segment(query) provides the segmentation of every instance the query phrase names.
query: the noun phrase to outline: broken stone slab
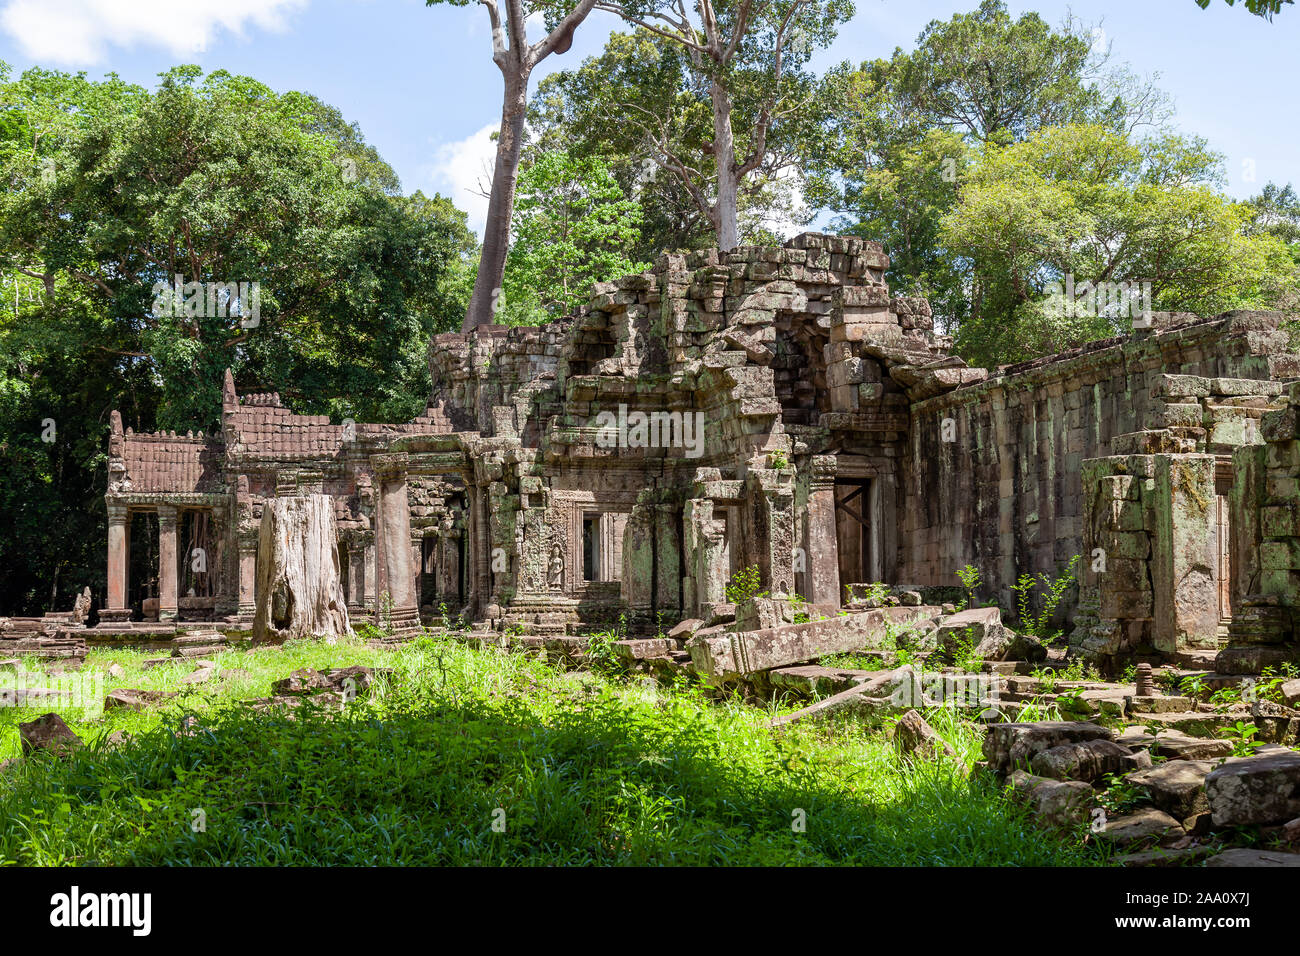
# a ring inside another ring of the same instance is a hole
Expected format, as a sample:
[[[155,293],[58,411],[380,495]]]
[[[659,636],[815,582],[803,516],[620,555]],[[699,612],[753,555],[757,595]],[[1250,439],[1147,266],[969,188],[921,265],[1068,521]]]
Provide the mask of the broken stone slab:
[[[333,689],[333,685],[319,672],[311,668],[301,668],[290,673],[288,677],[274,681],[272,685],[273,696],[304,695],[313,694]]]
[[[54,698],[63,698],[71,695],[70,691],[38,687],[17,687],[15,688],[0,688],[0,707],[26,707],[38,704],[42,701]]]
[[[117,709],[125,709],[138,711],[150,706],[156,706],[177,695],[177,692],[123,688],[109,691],[105,698],[104,705],[104,710]]]
[[[1186,820],[1209,809],[1205,788],[1205,778],[1215,768],[1211,761],[1181,759],[1166,761],[1158,765],[1127,775],[1126,782],[1145,788],[1154,806],[1180,820]]]
[[[74,749],[80,748],[83,744],[82,740],[72,731],[58,714],[53,712],[45,714],[30,722],[18,724],[23,756],[27,756],[36,751],[48,752],[58,755],[64,755]]]
[[[806,719],[823,717],[836,713],[854,713],[869,716],[876,716],[892,712],[897,708],[888,695],[903,681],[911,677],[911,667],[885,673],[876,678],[817,702],[791,714],[778,717],[769,722],[769,727],[775,728]]]
[[[1171,867],[1193,865],[1215,853],[1215,847],[1204,845],[1196,845],[1182,848],[1161,847],[1121,854],[1114,858],[1115,862],[1126,867]]]
[[[1213,738],[1201,738],[1175,733],[1161,733],[1154,741],[1154,754],[1172,760],[1209,760],[1230,756],[1233,752],[1233,744],[1229,740]]]
[[[1033,775],[1017,769],[1008,778],[1009,787],[1014,798],[1028,806],[1038,822],[1046,826],[1064,828],[1087,823],[1096,798],[1090,784],[1078,781],[1060,781]]]
[[[1034,775],[1061,780],[1069,779],[1091,781],[1110,773],[1116,773],[1135,768],[1145,755],[1146,765],[1150,765],[1150,755],[1143,751],[1136,754],[1112,740],[1102,739],[1093,739],[1077,742],[1064,743],[1038,752],[1031,758],[1030,766]]]
[[[1300,854],[1280,851],[1243,848],[1233,848],[1208,858],[1205,865],[1211,867],[1300,867]]]
[[[1129,720],[1144,726],[1156,726],[1180,733],[1185,736],[1211,738],[1226,728],[1231,727],[1240,718],[1232,715],[1206,712],[1186,712],[1181,712],[1154,714],[1150,713],[1130,712]]]
[[[881,648],[890,640],[887,628],[907,624],[926,624],[935,617],[934,608],[890,607],[850,613],[827,620],[785,625],[749,632],[729,633],[700,640],[698,634],[690,649],[697,674],[720,680],[737,679],[756,672],[815,660],[828,655]]]
[[[984,757],[995,772],[1004,773],[1029,766],[1034,756],[1043,751],[1068,743],[1079,743],[1091,740],[1113,740],[1113,731],[1091,722],[1044,721],[1040,722],[991,723],[987,728],[983,748]]]
[[[163,658],[153,658],[142,661],[141,665],[143,670],[148,670],[159,666],[176,664],[177,660],[172,657],[167,657]]]
[[[956,653],[956,644],[968,639],[979,655],[984,658],[981,649],[990,654],[1000,651],[1004,642],[1005,629],[1001,620],[1000,609],[996,607],[979,607],[964,610],[940,619],[938,626],[938,644],[950,656]]]
[[[1136,847],[1159,843],[1170,843],[1184,838],[1186,834],[1178,820],[1161,810],[1154,808],[1146,808],[1109,819],[1094,835],[1097,840],[1119,847]]]
[[[181,682],[188,685],[193,685],[210,682],[216,674],[216,664],[198,668],[189,674],[183,677]]]
[[[894,728],[894,743],[901,755],[926,760],[935,760],[942,756],[957,757],[956,752],[921,716],[916,710],[912,709],[904,713],[898,720]]]
[[[380,678],[392,681],[395,671],[391,668],[374,668],[362,665],[352,665],[346,667],[329,669],[320,672],[320,676],[334,689],[346,693],[353,692],[360,693],[369,692]]]
[[[1229,761],[1209,773],[1205,780],[1206,795],[1215,826],[1260,824],[1282,824],[1300,815],[1300,753],[1289,752]]]
[[[23,669],[22,660],[19,658],[10,658],[0,660],[0,670],[19,670]]]
[[[260,698],[247,701],[247,705],[252,710],[261,712],[265,711],[282,710],[291,711],[306,707],[327,710],[340,710],[344,704],[344,695],[334,691],[324,691],[312,694],[300,694],[278,695],[267,698]]]
[[[615,641],[611,645],[614,652],[621,660],[628,664],[654,657],[666,656],[670,651],[677,649],[677,642],[673,640],[656,638],[643,638],[639,639],[627,639]]]
[[[1300,707],[1300,678],[1296,678],[1285,682],[1280,685],[1280,691],[1288,706],[1293,707]]]
[[[680,645],[683,644],[693,636],[695,632],[704,626],[704,622],[696,618],[689,618],[681,621],[669,630],[666,636]]]
[[[125,676],[126,672],[122,666],[116,663],[112,663],[107,669],[107,675],[114,678],[121,678]]]
[[[774,687],[790,691],[800,696],[807,697],[829,696],[852,688],[876,676],[878,672],[837,669],[814,664],[774,669],[768,673],[768,678]]]

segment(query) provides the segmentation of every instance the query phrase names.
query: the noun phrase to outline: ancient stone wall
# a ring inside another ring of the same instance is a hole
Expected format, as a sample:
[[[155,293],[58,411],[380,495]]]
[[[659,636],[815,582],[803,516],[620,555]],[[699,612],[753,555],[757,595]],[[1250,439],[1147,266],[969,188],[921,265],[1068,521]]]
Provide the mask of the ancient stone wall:
[[[1094,458],[1148,454],[1161,451],[1229,456],[1236,446],[1258,440],[1257,423],[1278,387],[1267,380],[1299,374],[1296,357],[1286,352],[1286,334],[1277,330],[1281,316],[1244,312],[1177,325],[1166,315],[1155,315],[1154,328],[1018,366],[1005,367],[987,381],[912,404],[899,580],[923,584],[952,584],[954,571],[969,563],[980,569],[993,594],[1010,607],[1009,585],[1022,573],[1054,572],[1076,555],[1088,557],[1087,512],[1092,505],[1084,487],[1085,461]],[[1122,550],[1122,560],[1145,558],[1141,545]],[[1136,519],[1125,516],[1118,534],[1136,533]],[[1127,484],[1117,500],[1129,500]],[[1106,469],[1092,469],[1098,480]]]

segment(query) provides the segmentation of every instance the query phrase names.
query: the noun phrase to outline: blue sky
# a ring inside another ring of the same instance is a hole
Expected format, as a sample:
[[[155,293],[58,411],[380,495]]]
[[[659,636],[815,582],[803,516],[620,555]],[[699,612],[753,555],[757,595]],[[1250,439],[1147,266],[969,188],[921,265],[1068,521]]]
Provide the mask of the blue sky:
[[[400,174],[405,191],[443,192],[471,212],[471,224],[478,229],[485,202],[472,192],[491,150],[487,137],[499,120],[501,79],[491,59],[486,13],[480,5],[426,7],[422,0],[0,0],[0,57],[19,70],[35,65],[101,75],[112,70],[129,81],[151,86],[159,72],[184,61],[250,75],[279,90],[304,89],[341,109]],[[1226,158],[1229,193],[1250,196],[1269,180],[1300,185],[1300,123],[1295,104],[1300,85],[1300,5],[1267,23],[1219,0],[1204,12],[1191,0],[1095,0],[1011,2],[1012,15],[1031,9],[1057,24],[1069,13],[1104,30],[1115,57],[1142,74],[1159,73],[1159,85],[1174,97],[1179,129],[1205,136]],[[857,13],[818,64],[888,55],[898,46],[909,48],[928,21],[975,9],[979,0],[857,0]],[[582,25],[568,54],[547,59],[532,81],[599,51],[617,21],[603,14]]]

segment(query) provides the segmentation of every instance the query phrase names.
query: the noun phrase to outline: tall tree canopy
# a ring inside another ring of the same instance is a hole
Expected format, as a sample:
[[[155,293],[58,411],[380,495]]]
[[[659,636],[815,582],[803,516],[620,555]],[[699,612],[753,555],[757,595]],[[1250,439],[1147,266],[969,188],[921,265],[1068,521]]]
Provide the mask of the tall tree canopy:
[[[445,3],[464,7],[475,1],[486,9],[491,29],[492,58],[503,76],[502,110],[482,245],[473,291],[463,322],[463,330],[492,322],[501,291],[509,244],[531,74],[538,64],[553,54],[563,54],[571,47],[574,33],[596,5],[595,0],[505,0],[503,10],[496,0],[426,0],[427,7]],[[545,25],[544,36],[530,43],[527,33],[529,18],[539,18]]]
[[[647,269],[650,265],[629,259],[624,250],[638,243],[641,208],[626,198],[613,175],[598,157],[578,159],[565,152],[547,152],[537,155],[521,176],[514,220],[514,240],[508,259],[504,285],[505,307],[502,313],[508,323],[539,324],[564,314],[591,298],[594,283]]]
[[[642,208],[641,242],[629,250],[630,256],[651,261],[664,250],[694,249],[718,244],[717,233],[706,212],[716,160],[711,145],[714,120],[707,73],[694,67],[688,51],[643,28],[631,34],[613,33],[602,51],[573,70],[553,73],[541,82],[529,110],[527,154],[562,150],[578,158],[597,158],[611,170],[624,192]],[[737,187],[738,234],[747,245],[775,242],[778,223],[807,221],[809,215],[799,202],[800,173],[820,138],[814,79],[800,68],[787,72],[783,82],[791,101],[802,105],[768,128],[762,161]],[[740,130],[752,130],[762,108],[764,83],[739,85],[732,106],[733,123]],[[693,170],[693,178],[685,178],[664,163],[665,149]],[[705,193],[706,202],[698,202],[697,192]]]
[[[82,584],[102,577],[102,458],[109,412],[116,406],[136,429],[212,429],[218,422],[222,371],[231,366],[241,386],[274,386],[301,411],[397,421],[417,414],[427,397],[426,349],[430,333],[456,327],[463,313],[465,278],[474,244],[463,215],[442,197],[399,196],[397,176],[336,111],[304,93],[277,94],[250,78],[180,66],[164,75],[156,90],[35,69],[0,84],[0,321],[0,457],[10,478],[0,496],[0,572],[10,583],[0,606],[10,610],[47,606],[50,595],[36,591],[64,563]],[[227,307],[159,308],[158,284],[174,282],[260,284],[260,314],[227,314]],[[55,424],[54,441],[44,441],[46,419]],[[50,528],[51,514],[68,525]]]
[[[1249,235],[1250,208],[1217,192],[1222,176],[1221,158],[1207,149],[1203,141],[1168,135],[1135,142],[1101,126],[1046,127],[1022,142],[1004,146],[989,144],[980,150],[963,180],[957,204],[941,220],[942,240],[969,277],[971,313],[955,330],[957,351],[976,362],[989,365],[1030,358],[1131,329],[1131,315],[1096,311],[1063,314],[1047,293],[1051,284],[1150,283],[1152,309],[1214,313],[1228,308],[1265,306],[1294,280],[1293,262],[1281,239],[1267,234]]]
[[[960,262],[942,243],[940,219],[953,208],[971,148],[1017,142],[1046,127],[1074,123],[1098,124],[1123,135],[1141,128],[1160,129],[1170,116],[1169,100],[1153,84],[1110,62],[1109,53],[1089,26],[1071,18],[1054,28],[1033,12],[1012,19],[1001,0],[984,0],[975,11],[930,23],[920,34],[915,48],[853,67],[846,63],[828,71],[822,90],[827,138],[810,169],[808,200],[835,213],[834,228],[883,242],[893,261],[887,278],[898,290],[929,297],[938,321],[954,330],[969,314],[970,294]]]

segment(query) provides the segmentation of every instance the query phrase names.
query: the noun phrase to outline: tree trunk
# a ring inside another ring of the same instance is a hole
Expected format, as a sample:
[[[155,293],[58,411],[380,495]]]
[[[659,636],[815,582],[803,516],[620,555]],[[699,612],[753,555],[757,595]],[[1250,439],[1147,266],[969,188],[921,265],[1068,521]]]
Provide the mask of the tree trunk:
[[[724,251],[734,250],[739,244],[738,225],[738,185],[736,173],[734,138],[731,120],[732,105],[728,94],[720,82],[714,80],[711,84],[711,96],[714,118],[714,155],[717,172],[717,196],[714,208],[714,224],[719,248]]]
[[[255,642],[279,643],[291,638],[314,637],[330,639],[352,633],[338,563],[337,534],[332,500],[324,494],[270,499],[264,506],[258,542],[256,605],[253,636]]]
[[[522,143],[522,135],[526,111],[528,76],[524,75],[506,86],[505,95],[480,261],[474,289],[462,329],[466,333],[476,326],[493,323],[501,292],[505,264],[510,242],[510,231]]]

